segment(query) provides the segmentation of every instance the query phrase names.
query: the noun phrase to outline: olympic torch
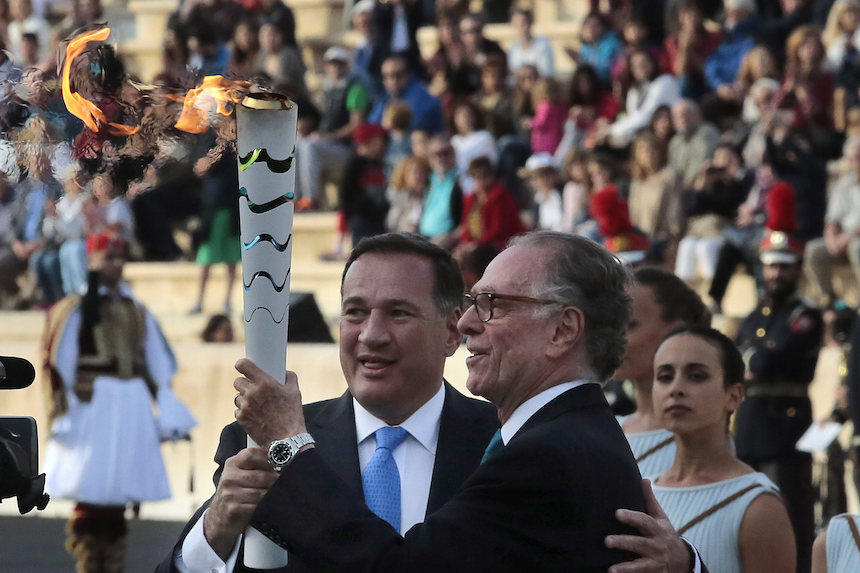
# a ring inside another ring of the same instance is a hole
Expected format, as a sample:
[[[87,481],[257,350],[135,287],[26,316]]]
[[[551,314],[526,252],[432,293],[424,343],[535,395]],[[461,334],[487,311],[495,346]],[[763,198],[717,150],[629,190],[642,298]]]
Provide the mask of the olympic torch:
[[[297,105],[285,97],[269,93],[248,95],[236,109],[240,196],[239,200],[244,294],[244,311],[246,356],[268,374],[283,384],[286,374],[286,357],[290,291],[291,237],[294,209],[293,205],[295,181],[294,157],[297,125]],[[287,553],[255,529],[249,527],[245,536],[244,565],[254,569],[274,569],[287,565]],[[259,447],[248,437],[248,447]]]

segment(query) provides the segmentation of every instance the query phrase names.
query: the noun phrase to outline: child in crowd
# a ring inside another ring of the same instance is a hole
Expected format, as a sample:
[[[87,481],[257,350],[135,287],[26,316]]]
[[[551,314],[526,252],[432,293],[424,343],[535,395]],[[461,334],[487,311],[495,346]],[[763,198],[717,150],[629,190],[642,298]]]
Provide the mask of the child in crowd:
[[[558,188],[558,172],[551,155],[545,152],[541,152],[531,156],[526,163],[525,169],[530,185],[534,192],[534,204],[535,210],[534,229],[560,231],[564,229],[562,198]]]
[[[386,197],[387,180],[383,169],[387,138],[387,133],[380,125],[366,123],[358,126],[354,133],[355,153],[345,168],[343,180],[339,189],[339,203],[352,234],[352,244],[357,245],[362,238],[384,233],[386,216],[389,209],[389,203]]]
[[[385,171],[386,177],[391,178],[396,168],[401,161],[412,154],[411,140],[409,128],[412,120],[412,112],[410,107],[407,103],[398,100],[391,102],[386,108],[382,120],[382,126],[388,133],[388,143],[385,156]]]
[[[535,113],[530,123],[531,135],[531,148],[533,153],[543,152],[553,154],[561,141],[563,136],[564,124],[567,118],[568,112],[561,100],[558,82],[552,78],[542,78],[536,82],[532,95],[533,104]]]
[[[480,245],[488,244],[502,251],[511,237],[525,233],[526,229],[521,220],[517,201],[496,177],[490,160],[486,157],[478,157],[469,164],[468,172],[474,183],[474,193],[464,196],[460,243],[454,255],[462,255]]]
[[[598,230],[603,239],[603,243],[606,248],[617,255],[624,263],[631,265],[645,261],[650,248],[650,241],[646,235],[634,227],[630,219],[628,207],[628,202],[619,195],[618,189],[613,183],[603,187],[591,197],[590,211],[598,225]],[[605,166],[598,161],[594,163],[595,169],[606,170]]]
[[[416,232],[421,219],[423,195],[427,187],[430,173],[430,166],[426,159],[416,156],[410,156],[405,158],[397,165],[391,178],[388,193],[388,198],[391,204],[386,220],[388,232]]]
[[[498,159],[495,141],[492,136],[484,127],[484,117],[477,105],[471,102],[463,102],[455,109],[454,120],[457,134],[451,137],[451,144],[455,151],[457,164],[460,170],[460,186],[465,194],[471,193],[474,189],[474,185],[468,172],[468,167],[471,161],[478,157],[487,157],[494,166]]]
[[[563,166],[563,173],[568,180],[563,189],[562,195],[563,209],[563,231],[583,235],[596,240],[598,236],[595,224],[589,213],[589,205],[592,192],[592,186],[588,171],[589,155],[587,151],[578,149],[570,152],[567,157]]]

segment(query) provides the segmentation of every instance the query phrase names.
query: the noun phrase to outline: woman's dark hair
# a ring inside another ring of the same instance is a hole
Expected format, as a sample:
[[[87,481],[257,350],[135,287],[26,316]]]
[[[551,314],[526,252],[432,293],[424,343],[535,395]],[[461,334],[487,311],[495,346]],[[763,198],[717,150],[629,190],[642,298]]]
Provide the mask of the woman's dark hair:
[[[213,342],[213,335],[223,324],[231,324],[230,318],[226,315],[222,314],[217,314],[210,317],[201,335],[201,339],[205,342]]]
[[[569,85],[569,102],[571,106],[591,106],[598,105],[600,101],[600,83],[595,69],[591,66],[587,64],[579,65],[571,78]],[[587,79],[591,87],[588,94],[583,94],[578,91],[578,84],[582,78]]]
[[[675,274],[664,269],[653,267],[641,267],[634,271],[636,284],[650,289],[654,299],[660,309],[660,317],[665,323],[680,321],[686,324],[693,324],[708,327],[711,322],[711,315],[700,296]]]
[[[485,129],[486,124],[483,110],[478,105],[471,101],[467,100],[458,104],[455,110],[455,114],[464,108],[469,110],[472,114],[474,127],[473,126],[474,131],[479,131]]]
[[[701,338],[717,349],[723,373],[724,388],[738,384],[743,384],[746,368],[740,352],[734,342],[718,330],[705,326],[693,324],[685,324],[667,333],[661,341],[661,345],[671,338],[681,335],[687,334]]]
[[[611,30],[612,26],[608,18],[604,14],[597,10],[595,10],[588,13],[583,19],[583,24],[590,19],[594,19],[598,21],[601,25],[604,31]]]
[[[651,75],[647,78],[649,82],[652,81],[661,75],[662,71],[660,66],[654,55],[647,49],[643,48],[638,48],[633,50],[628,57],[628,69],[630,69],[632,75],[632,62],[634,57],[638,55],[642,55],[650,60],[652,67]]]

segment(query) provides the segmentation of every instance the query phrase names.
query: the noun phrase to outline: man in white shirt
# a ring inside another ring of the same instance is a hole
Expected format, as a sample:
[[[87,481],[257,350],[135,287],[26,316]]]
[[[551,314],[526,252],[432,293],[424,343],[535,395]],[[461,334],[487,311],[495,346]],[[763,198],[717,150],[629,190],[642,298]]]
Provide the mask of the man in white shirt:
[[[837,267],[850,264],[856,278],[860,281],[860,137],[851,137],[844,145],[843,155],[849,166],[849,170],[834,185],[830,193],[825,220],[824,237],[809,241],[806,247],[804,267],[805,276],[822,297],[821,304],[827,308],[838,298],[834,289],[833,276]]]
[[[303,415],[296,376],[290,372],[282,387],[246,359],[236,365],[245,378],[237,379],[237,419],[258,444],[270,444],[268,459],[261,451],[247,453],[242,462],[262,473],[271,464],[281,475],[260,486],[250,525],[318,570],[395,572],[484,571],[694,571],[687,551],[676,536],[661,547],[662,564],[646,558],[628,563],[630,556],[615,549],[631,530],[616,521],[616,507],[646,510],[634,459],[597,383],[612,374],[621,359],[630,304],[625,291],[631,279],[628,271],[602,247],[582,237],[544,231],[517,238],[489,266],[470,294],[457,328],[468,337],[468,390],[494,402],[502,425],[479,466],[450,501],[405,533],[359,503],[317,450]],[[372,302],[389,291],[390,271],[372,276],[348,268],[344,280],[344,321],[375,332],[386,319],[385,307],[348,294],[371,283],[381,294],[368,298]],[[382,377],[395,365],[384,355],[360,353],[356,372],[364,373],[358,388],[369,389],[377,375]],[[346,359],[343,366],[348,375],[354,366]],[[411,323],[410,313],[400,317],[392,319]]]
[[[40,60],[49,54],[51,43],[51,28],[49,23],[40,15],[34,12],[32,0],[12,0],[8,3],[12,20],[8,25],[9,48],[16,61],[21,61],[23,54],[21,43],[24,34],[30,33],[36,35],[38,42]]]
[[[321,453],[360,504],[365,501],[362,485],[378,446],[376,432],[386,426],[400,426],[408,433],[392,455],[400,474],[400,510],[393,520],[400,520],[397,530],[404,533],[446,502],[477,466],[498,424],[494,407],[489,403],[464,397],[442,379],[445,359],[455,351],[462,340],[456,326],[461,310],[463,285],[458,266],[446,251],[417,236],[389,234],[363,241],[347,263],[342,287],[343,303],[340,340],[342,365],[350,391],[339,398],[306,406],[304,414]],[[246,571],[240,554],[242,533],[256,504],[254,485],[269,484],[278,474],[247,468],[247,452],[238,453],[245,445],[246,436],[236,422],[224,429],[216,457],[219,467],[215,477],[217,486],[215,497],[192,518],[171,556],[160,566],[159,571],[200,572]],[[291,554],[286,571],[293,573],[310,569]]]
[[[508,66],[513,74],[523,65],[532,65],[536,67],[541,77],[551,77],[555,76],[554,67],[554,56],[550,40],[546,37],[533,35],[532,30],[534,19],[532,11],[524,8],[518,8],[513,11],[511,18],[511,24],[517,35],[517,39],[513,41],[507,51],[508,61]]]

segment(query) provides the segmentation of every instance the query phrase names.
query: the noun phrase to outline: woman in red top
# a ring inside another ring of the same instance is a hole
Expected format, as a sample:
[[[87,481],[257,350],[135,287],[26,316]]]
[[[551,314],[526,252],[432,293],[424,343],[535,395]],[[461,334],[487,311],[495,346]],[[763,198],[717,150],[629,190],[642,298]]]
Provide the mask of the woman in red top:
[[[781,89],[777,94],[773,103],[775,108],[792,108],[794,112],[793,128],[802,133],[806,133],[814,143],[824,143],[818,140],[831,132],[834,126],[834,96],[835,85],[833,75],[825,71],[825,53],[819,30],[815,26],[807,25],[795,29],[786,41],[786,70]]]
[[[478,157],[469,162],[468,173],[474,183],[474,193],[464,196],[460,244],[458,251],[468,250],[480,245],[492,245],[500,251],[504,249],[508,240],[513,237],[525,233],[526,229],[520,217],[518,202],[495,176],[492,165],[487,157]]]

